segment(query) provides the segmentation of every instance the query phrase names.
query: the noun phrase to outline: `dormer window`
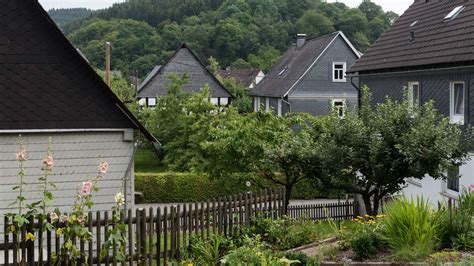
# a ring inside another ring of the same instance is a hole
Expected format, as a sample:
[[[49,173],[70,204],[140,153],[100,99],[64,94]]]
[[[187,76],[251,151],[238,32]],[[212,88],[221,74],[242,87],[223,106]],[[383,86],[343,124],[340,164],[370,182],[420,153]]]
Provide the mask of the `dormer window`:
[[[332,81],[335,82],[346,82],[346,62],[333,62],[333,74]]]
[[[459,6],[455,8],[444,18],[445,22],[446,20],[450,20],[454,19],[463,11],[465,7],[463,6]]]
[[[465,109],[465,83],[462,81],[454,81],[456,82],[451,82],[450,87],[450,110],[451,122],[457,124],[464,125]]]

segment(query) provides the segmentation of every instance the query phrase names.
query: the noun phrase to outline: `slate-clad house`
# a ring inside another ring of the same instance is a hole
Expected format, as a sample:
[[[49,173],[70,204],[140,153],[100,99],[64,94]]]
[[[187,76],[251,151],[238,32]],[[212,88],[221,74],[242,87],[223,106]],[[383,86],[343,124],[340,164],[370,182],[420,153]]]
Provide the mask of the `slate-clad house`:
[[[221,70],[220,69],[219,74],[222,78],[227,79],[232,79],[238,84],[247,88],[252,89],[261,82],[261,81],[265,76],[264,72],[260,69],[256,69],[250,68],[252,69],[241,69]]]
[[[474,121],[474,2],[461,0],[443,1],[436,1],[416,0],[410,7],[368,50],[364,56],[350,69],[351,75],[358,78],[361,86],[366,85],[372,90],[374,103],[381,102],[388,96],[397,100],[402,100],[404,88],[408,89],[409,101],[414,105],[433,100],[437,109],[443,114],[449,117],[453,123],[464,125],[471,125]],[[456,197],[462,186],[474,185],[474,159],[467,164],[458,169],[454,168],[448,171],[449,180],[445,181],[436,181],[431,178],[420,181],[410,180],[408,187],[403,192],[407,195],[423,195],[430,198],[433,203],[444,199]],[[461,178],[457,179],[459,173]]]
[[[255,88],[250,91],[254,102],[254,110],[258,111],[261,107],[268,111],[272,109],[279,115],[283,115],[289,112],[306,112],[316,115],[328,114],[333,107],[340,107],[342,116],[344,105],[351,109],[357,108],[358,102],[358,92],[346,77],[346,70],[361,56],[342,32],[336,32],[321,37],[306,40],[306,36],[302,34],[298,35],[296,44],[292,45]]]
[[[46,156],[49,140],[51,136],[54,167],[49,180],[57,184],[53,206],[68,212],[73,203],[77,190],[85,180],[93,178],[97,175],[100,161],[107,161],[109,165],[109,172],[104,179],[99,182],[100,191],[94,194],[95,210],[109,210],[114,203],[114,196],[117,192],[126,191],[127,208],[132,208],[134,191],[133,180],[134,130],[138,129],[151,141],[156,142],[155,138],[147,132],[134,116],[126,108],[65,37],[36,0],[2,0],[0,11],[0,213],[1,218],[5,213],[15,211],[10,204],[16,200],[17,193],[11,189],[19,183],[19,165],[14,154],[20,149],[18,144],[20,133],[27,152],[27,161],[23,163],[25,168],[26,196],[29,201],[42,199],[38,190],[38,179],[42,174],[42,161]],[[0,219],[0,232],[3,232],[3,219]]]
[[[156,98],[167,94],[167,86],[171,84],[170,75],[175,74],[179,75],[188,74],[188,82],[183,86],[183,90],[191,93],[198,92],[207,85],[209,88],[211,102],[217,105],[228,105],[233,97],[232,95],[224,86],[206,67],[195,53],[184,43],[173,54],[167,63],[162,66],[156,66],[143,81],[138,90],[138,98],[140,105],[150,107],[156,106]]]

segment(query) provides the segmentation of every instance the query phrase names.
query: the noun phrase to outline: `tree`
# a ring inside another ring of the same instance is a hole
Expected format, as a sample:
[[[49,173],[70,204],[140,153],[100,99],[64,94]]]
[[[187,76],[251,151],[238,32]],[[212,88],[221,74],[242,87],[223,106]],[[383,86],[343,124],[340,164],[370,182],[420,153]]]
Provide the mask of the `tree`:
[[[366,35],[364,33],[360,32],[356,32],[353,36],[352,38],[352,42],[361,52],[365,52],[370,46],[370,42]]]
[[[356,32],[361,32],[366,33],[368,26],[368,20],[364,13],[357,9],[350,9],[343,14],[339,19],[337,23],[337,28],[345,33],[348,37],[352,39],[352,38]]]
[[[296,32],[306,34],[311,37],[317,37],[334,32],[333,22],[328,18],[324,15],[315,10],[309,10],[304,13],[302,17],[298,19],[297,23],[295,25]]]
[[[260,48],[257,53],[258,54],[250,54],[248,57],[248,61],[252,67],[260,68],[264,71],[268,71],[278,60],[280,56],[280,55],[279,51],[271,46],[267,46]]]
[[[364,0],[359,6],[359,10],[365,14],[369,22],[375,18],[384,14],[382,7],[376,4],[369,0]]]
[[[437,179],[445,178],[445,170],[454,164],[461,165],[468,159],[468,150],[473,145],[471,129],[464,135],[459,126],[450,123],[449,119],[439,115],[433,106],[432,102],[427,103],[420,107],[409,108],[408,101],[398,102],[388,99],[383,103],[372,108],[370,104],[370,94],[365,87],[362,94],[364,98],[359,117],[349,112],[343,120],[335,115],[327,117],[314,130],[319,156],[315,157],[314,161],[323,165],[324,175],[317,171],[312,177],[316,179],[329,188],[341,189],[349,193],[356,193],[361,195],[367,212],[371,215],[377,214],[379,203],[385,196],[399,192],[406,184],[407,179],[412,178],[421,180],[427,175]]]
[[[307,170],[311,169],[314,175],[318,165],[313,160],[316,152],[313,148],[311,132],[308,121],[314,120],[309,115],[297,114],[283,117],[279,117],[270,112],[261,112],[244,115],[237,115],[233,109],[226,111],[226,119],[220,119],[218,124],[214,125],[209,133],[211,136],[208,141],[203,144],[206,159],[205,163],[201,165],[201,169],[215,178],[228,178],[237,174],[250,173],[260,178],[285,187],[286,192],[287,206],[291,196],[292,190],[295,185],[305,179]]]

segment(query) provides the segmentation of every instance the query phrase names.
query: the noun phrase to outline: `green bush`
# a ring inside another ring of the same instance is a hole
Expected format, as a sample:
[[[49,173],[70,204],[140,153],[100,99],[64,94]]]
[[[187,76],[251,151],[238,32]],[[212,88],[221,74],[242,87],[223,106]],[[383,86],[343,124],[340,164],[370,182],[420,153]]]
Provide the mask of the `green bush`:
[[[285,250],[309,244],[321,238],[321,227],[316,223],[309,221],[283,219],[273,220],[269,218],[260,218],[252,219],[249,226],[245,227],[242,231],[243,235],[247,235],[252,237],[259,236],[274,249],[281,250]]]
[[[189,248],[183,252],[184,257],[186,261],[190,261],[194,262],[198,265],[220,265],[220,262],[225,255],[231,249],[232,245],[231,239],[218,235],[213,235],[210,239],[204,240],[198,237],[191,238]]]
[[[379,243],[377,236],[373,231],[364,231],[357,235],[351,240],[350,245],[355,254],[355,259],[360,260],[364,260],[372,257],[377,254],[377,250]]]
[[[286,253],[282,253],[282,258],[283,256],[285,257],[289,260],[295,261],[299,261],[300,262],[295,264],[297,265],[308,266],[318,265],[317,260],[301,252],[288,252]]]
[[[215,181],[211,181],[208,177],[189,173],[135,173],[135,190],[143,193],[144,199],[144,203],[164,203],[185,202],[204,201],[209,199],[231,195],[247,191],[244,182],[244,184],[235,183],[231,185],[229,184],[223,184]]]
[[[402,198],[388,204],[386,210],[386,216],[383,222],[383,229],[382,233],[384,238],[387,242],[392,251],[392,254],[396,259],[404,261],[421,261],[428,257],[437,246],[437,231],[439,227],[440,220],[435,216],[428,202],[421,198],[409,200]]]

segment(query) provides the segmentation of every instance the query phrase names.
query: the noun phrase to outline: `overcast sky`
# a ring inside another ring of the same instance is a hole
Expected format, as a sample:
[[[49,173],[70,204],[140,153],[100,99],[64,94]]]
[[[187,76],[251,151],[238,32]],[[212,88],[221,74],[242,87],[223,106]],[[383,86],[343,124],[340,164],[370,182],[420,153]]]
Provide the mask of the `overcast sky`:
[[[105,8],[115,3],[120,2],[124,2],[124,0],[39,0],[40,2],[46,10],[53,8],[61,8],[82,7],[86,7],[92,9],[98,9]],[[389,10],[393,11],[401,15],[409,6],[415,0],[372,0],[376,3],[382,6],[386,11]],[[354,7],[360,4],[361,0],[329,0],[329,2],[344,2],[349,6]]]

